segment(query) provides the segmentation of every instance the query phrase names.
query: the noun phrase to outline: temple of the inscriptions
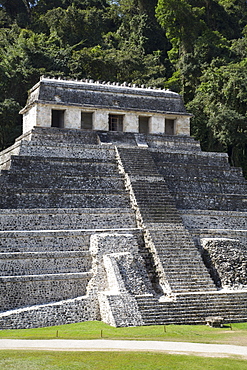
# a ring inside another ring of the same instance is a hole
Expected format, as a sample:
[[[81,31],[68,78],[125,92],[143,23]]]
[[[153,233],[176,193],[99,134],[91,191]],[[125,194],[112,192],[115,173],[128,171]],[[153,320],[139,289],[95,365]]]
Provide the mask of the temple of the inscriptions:
[[[247,320],[247,185],[240,168],[230,167],[226,153],[202,152],[199,143],[190,136],[190,115],[186,110],[180,96],[172,91],[133,85],[86,80],[76,81],[42,77],[30,91],[26,105],[20,112],[23,116],[23,133],[13,145],[0,153],[0,266],[0,329],[40,327],[94,320],[101,320],[113,326],[123,326],[206,323],[211,320],[217,322],[238,322]]]
[[[35,127],[53,127],[71,129],[114,131],[127,132],[134,133],[180,135],[190,135],[190,114],[186,113],[183,103],[179,95],[168,90],[162,90],[130,87],[126,84],[118,85],[95,83],[90,79],[83,83],[79,81],[65,81],[42,78],[30,91],[29,97],[26,107],[19,113],[23,114],[23,134]]]

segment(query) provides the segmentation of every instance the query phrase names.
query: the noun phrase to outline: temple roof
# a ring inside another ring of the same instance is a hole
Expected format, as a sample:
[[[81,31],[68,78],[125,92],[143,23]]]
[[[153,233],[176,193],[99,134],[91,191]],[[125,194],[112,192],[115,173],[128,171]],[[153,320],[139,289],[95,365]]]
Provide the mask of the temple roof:
[[[40,81],[29,91],[29,96],[25,110],[32,104],[36,102],[63,105],[72,105],[81,106],[87,108],[101,108],[119,110],[127,110],[162,113],[172,113],[187,114],[181,96],[178,94],[169,90],[165,90],[154,88],[146,88],[142,85],[141,87],[124,83],[123,84],[106,82],[102,82],[90,80],[65,80],[45,77],[41,77]]]

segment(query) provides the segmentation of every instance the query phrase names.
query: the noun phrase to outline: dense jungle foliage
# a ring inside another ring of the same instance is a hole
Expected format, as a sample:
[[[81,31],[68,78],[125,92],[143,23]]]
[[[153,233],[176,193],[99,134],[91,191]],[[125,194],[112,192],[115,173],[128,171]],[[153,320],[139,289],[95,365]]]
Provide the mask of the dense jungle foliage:
[[[0,0],[0,150],[12,143],[14,138],[21,133],[21,123],[18,110],[25,105],[27,90],[39,80],[40,75],[61,76],[81,79],[86,78],[109,81],[128,82],[171,89],[182,94],[188,111],[194,114],[192,122],[192,136],[201,141],[203,150],[228,151],[231,164],[243,167],[247,175],[247,1],[245,0],[79,0]]]

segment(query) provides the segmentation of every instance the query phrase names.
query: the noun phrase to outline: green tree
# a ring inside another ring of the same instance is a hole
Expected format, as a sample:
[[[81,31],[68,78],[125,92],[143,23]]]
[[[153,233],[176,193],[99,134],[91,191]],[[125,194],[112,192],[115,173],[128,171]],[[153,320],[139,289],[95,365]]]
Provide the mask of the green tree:
[[[31,12],[31,7],[37,2],[34,0],[29,1],[27,0],[0,0],[0,9],[2,8],[9,15],[11,19],[16,21],[19,26],[25,26],[30,22]]]
[[[4,149],[13,143],[14,139],[21,134],[21,121],[19,116],[18,118],[18,113],[21,107],[18,102],[13,99],[6,99],[2,102],[0,102],[0,150]]]
[[[83,10],[79,9],[74,6],[70,6],[66,9],[58,7],[48,11],[45,15],[40,18],[40,21],[47,26],[49,30],[49,34],[56,34],[60,39],[64,47],[66,44],[72,45],[82,43],[84,47],[90,47],[98,44],[102,42],[102,35],[107,29],[107,14],[101,10],[94,7],[89,9]]]
[[[247,174],[247,79],[246,70],[247,66],[247,59],[237,63],[230,63],[225,66],[216,67],[212,65],[205,73],[202,78],[202,82],[198,88],[195,97],[187,106],[195,115],[193,123],[193,134],[199,139],[203,139],[204,148],[208,150],[208,142],[211,142],[211,150],[223,150],[228,152],[231,164],[243,167],[245,174]],[[208,140],[204,135],[209,135]]]

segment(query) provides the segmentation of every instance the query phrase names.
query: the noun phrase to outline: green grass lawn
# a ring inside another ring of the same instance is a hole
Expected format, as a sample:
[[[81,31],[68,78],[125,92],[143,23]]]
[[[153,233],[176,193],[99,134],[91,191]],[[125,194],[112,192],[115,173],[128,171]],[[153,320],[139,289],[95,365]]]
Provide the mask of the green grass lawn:
[[[114,328],[102,322],[89,322],[42,328],[14,330],[0,330],[0,338],[51,339],[57,338],[66,339],[97,339],[102,337],[107,339],[149,340],[180,341],[208,343],[218,343],[242,345],[247,345],[247,323],[238,323],[224,326],[223,328],[212,328],[205,325],[173,325],[161,326],[163,325],[153,326],[132,327],[124,328]]]
[[[142,352],[78,352],[18,351],[0,351],[0,369],[3,370],[162,370],[166,369],[173,370],[206,370],[210,369],[215,370],[239,370],[246,369],[246,361],[235,358],[217,358],[201,357],[185,355],[172,355],[160,353]]]
[[[247,360],[232,356],[231,358],[217,358],[196,356],[146,352],[102,352],[28,351],[0,350],[0,370],[7,370],[94,370],[162,370],[166,369],[173,370],[206,370],[210,369],[217,370],[241,370],[247,368]],[[223,343],[241,345],[247,345],[247,323],[241,323],[226,325],[222,328],[213,328],[202,325],[180,325],[152,326],[121,328],[114,328],[101,322],[86,322],[82,323],[51,327],[32,329],[10,330],[0,330],[0,338],[47,339],[61,338],[62,339],[98,339],[102,337],[108,339],[149,340],[180,341],[200,342],[209,343]]]

